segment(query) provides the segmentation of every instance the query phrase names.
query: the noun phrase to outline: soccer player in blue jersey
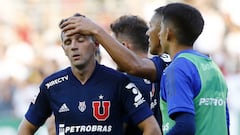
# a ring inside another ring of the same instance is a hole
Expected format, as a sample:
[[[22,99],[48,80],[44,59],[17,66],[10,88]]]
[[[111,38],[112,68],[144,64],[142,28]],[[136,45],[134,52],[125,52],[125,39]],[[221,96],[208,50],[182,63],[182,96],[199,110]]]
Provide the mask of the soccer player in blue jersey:
[[[48,135],[56,135],[55,118],[53,114],[46,120],[45,124],[47,128]],[[96,59],[98,63],[100,63],[102,58],[100,50],[100,48],[96,48],[98,49],[95,51],[95,59]]]
[[[161,29],[159,35],[163,51],[168,52],[174,61],[166,68],[163,74],[161,84],[161,108],[163,119],[163,133],[169,135],[174,135],[178,134],[183,135],[228,135],[228,122],[227,99],[227,86],[223,75],[218,67],[210,57],[195,50],[193,50],[193,45],[195,41],[202,32],[204,25],[203,17],[197,9],[189,5],[180,3],[172,3],[167,5],[166,5],[162,11]]]
[[[110,26],[111,29],[115,38],[124,46],[132,51],[136,54],[141,58],[147,58],[148,56],[148,51],[149,47],[148,36],[145,34],[148,29],[147,23],[141,18],[139,16],[129,15],[123,15],[114,21]],[[150,81],[146,79],[127,74],[132,82],[136,85],[148,103],[153,112],[155,117],[160,125],[161,125],[161,115],[159,105],[159,99],[158,92],[160,91],[156,91],[155,88],[154,84]],[[136,126],[129,120],[128,119],[127,124],[124,135],[142,135],[141,129],[140,131],[137,126]],[[121,71],[120,67],[117,69]]]
[[[80,33],[67,36],[63,31],[61,35],[62,43],[62,47],[66,55],[70,59],[71,66],[57,72],[45,78],[40,86],[40,91],[35,100],[31,104],[23,120],[20,125],[18,133],[20,135],[33,135],[39,127],[43,125],[46,119],[53,113],[55,117],[56,131],[57,135],[63,135],[72,134],[77,135],[81,134],[92,135],[94,134],[103,135],[109,134],[114,135],[123,135],[123,126],[124,116],[128,115],[133,122],[147,135],[162,135],[158,125],[158,124],[145,100],[134,83],[130,82],[129,78],[122,73],[97,63],[94,56],[97,49],[98,45],[93,37],[89,35],[80,34]]]

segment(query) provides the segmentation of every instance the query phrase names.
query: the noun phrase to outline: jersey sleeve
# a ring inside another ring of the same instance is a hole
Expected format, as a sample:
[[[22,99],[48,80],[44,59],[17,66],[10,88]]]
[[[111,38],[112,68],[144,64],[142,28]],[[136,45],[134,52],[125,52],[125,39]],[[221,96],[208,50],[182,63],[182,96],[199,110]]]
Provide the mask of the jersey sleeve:
[[[163,84],[164,86],[163,95],[163,99],[167,100],[169,117],[170,116],[171,118],[171,115],[177,112],[186,112],[190,113],[195,114],[194,109],[194,104],[193,100],[200,88],[200,78],[196,68],[190,61],[184,58],[179,58],[176,60],[167,68],[166,73],[164,73],[163,77],[165,84]]]
[[[25,118],[31,123],[34,125],[39,127],[39,126],[43,125],[47,118],[51,115],[51,111],[49,103],[49,100],[46,93],[46,90],[43,89],[42,90],[40,86],[40,90],[38,94],[34,100],[31,103],[26,114],[25,113]]]
[[[139,123],[153,114],[142,94],[136,86],[136,85],[128,80],[123,83],[123,84],[120,91],[121,91],[121,101],[123,105],[123,107],[125,111],[128,116],[134,124],[138,124]]]
[[[171,63],[171,59],[169,55],[167,54],[163,54],[159,56],[155,56],[150,59],[153,61],[153,62],[156,68],[157,77],[155,81],[156,82],[158,83],[161,79],[162,74],[164,69]]]

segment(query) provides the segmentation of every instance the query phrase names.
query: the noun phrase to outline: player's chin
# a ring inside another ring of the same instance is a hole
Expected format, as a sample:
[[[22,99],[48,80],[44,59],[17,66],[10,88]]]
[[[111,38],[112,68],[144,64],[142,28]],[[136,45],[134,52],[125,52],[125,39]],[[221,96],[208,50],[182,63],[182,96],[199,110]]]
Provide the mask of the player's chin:
[[[78,63],[77,64],[75,63],[74,65],[77,69],[82,70],[86,67],[86,64]]]
[[[73,60],[72,62],[72,66],[73,65],[77,67],[81,67],[84,66],[84,62],[80,60]]]

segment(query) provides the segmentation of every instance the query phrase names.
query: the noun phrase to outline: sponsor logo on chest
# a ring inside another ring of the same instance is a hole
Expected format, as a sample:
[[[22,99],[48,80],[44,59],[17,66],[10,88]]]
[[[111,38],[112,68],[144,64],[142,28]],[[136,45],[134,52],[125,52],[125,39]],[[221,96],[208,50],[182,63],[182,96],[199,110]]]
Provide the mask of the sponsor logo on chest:
[[[48,89],[52,86],[59,84],[65,81],[69,80],[69,79],[68,75],[64,76],[63,76],[49,82],[44,85],[48,88],[46,89]]]
[[[64,135],[74,133],[96,133],[94,134],[99,133],[107,133],[109,134],[112,130],[112,125],[83,125],[67,126],[64,124],[59,124],[59,135]]]

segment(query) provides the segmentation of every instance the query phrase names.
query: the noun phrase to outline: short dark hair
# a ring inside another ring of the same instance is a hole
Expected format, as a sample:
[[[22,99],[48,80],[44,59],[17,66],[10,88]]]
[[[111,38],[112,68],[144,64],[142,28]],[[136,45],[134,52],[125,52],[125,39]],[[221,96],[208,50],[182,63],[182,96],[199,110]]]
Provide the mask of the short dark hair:
[[[195,8],[189,5],[181,3],[172,3],[165,6],[162,12],[163,14],[163,22],[166,24],[171,24],[174,26],[175,30],[175,32],[178,43],[187,45],[192,46],[196,39],[198,38],[202,31],[203,30],[204,22],[203,18],[200,12]]]
[[[124,15],[120,17],[111,24],[110,25],[111,30],[113,31],[116,36],[121,35],[119,34],[126,36],[132,41],[135,46],[134,47],[145,52],[147,52],[149,47],[148,37],[146,34],[146,32],[148,29],[147,23],[141,18],[137,16],[133,15]]]
[[[160,6],[162,7],[158,7],[158,8],[154,10],[157,15],[162,16],[162,13],[165,6]]]

